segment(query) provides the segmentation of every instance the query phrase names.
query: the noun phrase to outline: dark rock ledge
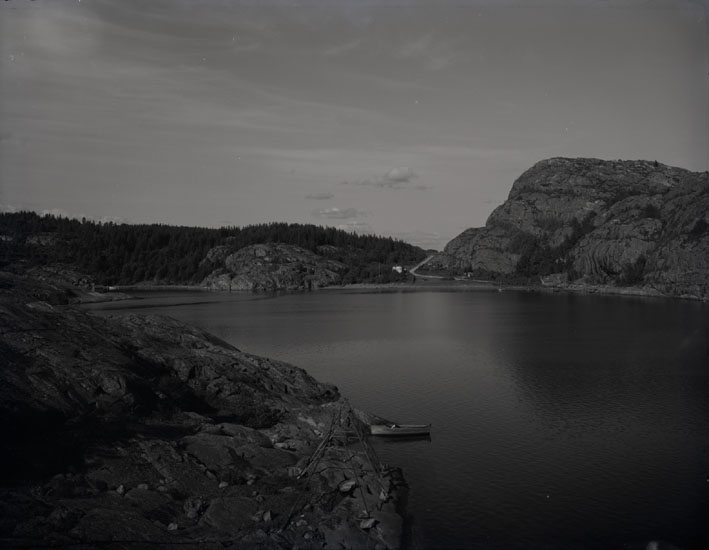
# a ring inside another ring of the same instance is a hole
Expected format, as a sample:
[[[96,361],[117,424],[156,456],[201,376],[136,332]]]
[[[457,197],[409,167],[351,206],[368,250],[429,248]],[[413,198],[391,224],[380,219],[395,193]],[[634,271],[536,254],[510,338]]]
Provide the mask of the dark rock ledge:
[[[407,490],[400,471],[380,465],[363,435],[363,425],[334,387],[317,382],[299,367],[245,353],[207,333],[165,317],[132,315],[100,317],[62,303],[68,289],[53,283],[0,272],[0,426],[3,444],[0,492],[0,547],[138,548],[399,548],[402,536],[402,510]]]

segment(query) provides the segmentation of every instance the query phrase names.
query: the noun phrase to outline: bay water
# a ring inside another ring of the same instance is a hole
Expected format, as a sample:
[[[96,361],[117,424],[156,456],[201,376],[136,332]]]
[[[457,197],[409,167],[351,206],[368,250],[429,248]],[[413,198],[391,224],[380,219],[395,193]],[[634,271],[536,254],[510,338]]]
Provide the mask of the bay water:
[[[364,291],[344,289],[306,293],[260,294],[190,292],[144,293],[139,300],[92,305],[103,312],[162,313],[208,330],[241,350],[293,363],[322,381],[334,383],[353,405],[400,423],[432,423],[431,440],[400,441],[374,440],[379,459],[402,467],[410,485],[411,547],[428,548],[644,548],[652,541],[667,541],[681,548],[709,548],[709,305],[695,302],[646,298],[484,291]]]

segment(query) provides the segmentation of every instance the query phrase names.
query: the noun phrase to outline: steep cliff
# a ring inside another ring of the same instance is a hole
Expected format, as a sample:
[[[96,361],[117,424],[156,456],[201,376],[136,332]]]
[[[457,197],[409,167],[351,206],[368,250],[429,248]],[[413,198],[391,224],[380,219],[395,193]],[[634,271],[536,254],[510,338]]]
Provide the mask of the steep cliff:
[[[289,290],[328,286],[339,283],[343,272],[347,270],[347,266],[340,262],[325,258],[298,246],[279,243],[255,244],[234,251],[230,246],[221,246],[211,249],[203,261],[204,265],[210,267],[214,270],[203,280],[202,285],[212,289],[231,290],[267,290],[284,289]]]
[[[520,176],[514,184],[506,202],[493,211],[483,228],[468,229],[448,243],[443,253],[432,260],[431,265],[498,279],[538,281],[540,277],[555,275],[554,280],[591,284],[646,287],[668,295],[707,298],[709,290],[709,172],[697,173],[648,161],[606,161],[595,159],[555,158],[539,162]]]

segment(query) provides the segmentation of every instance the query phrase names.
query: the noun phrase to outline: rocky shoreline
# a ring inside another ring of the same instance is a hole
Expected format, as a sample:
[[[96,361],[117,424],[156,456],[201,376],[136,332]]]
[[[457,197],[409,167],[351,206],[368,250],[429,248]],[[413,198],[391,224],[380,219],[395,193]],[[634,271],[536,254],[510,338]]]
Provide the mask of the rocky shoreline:
[[[323,291],[337,291],[382,292],[409,291],[441,290],[446,291],[481,291],[485,292],[500,291],[557,293],[587,294],[615,296],[641,297],[706,301],[706,297],[693,295],[667,295],[653,288],[632,286],[625,287],[609,285],[574,283],[555,285],[533,284],[527,285],[468,282],[464,280],[455,280],[433,281],[429,280],[415,283],[399,283],[377,284],[364,283],[348,285],[344,287],[327,287],[318,290]]]
[[[706,297],[689,294],[683,295],[668,295],[652,287],[622,286],[577,283],[567,283],[555,285],[535,284],[524,285],[512,284],[471,282],[464,280],[426,280],[422,278],[418,283],[405,282],[387,283],[357,283],[345,285],[336,285],[314,289],[314,291],[392,292],[401,291],[442,290],[477,291],[508,291],[585,294],[643,297],[706,301]],[[230,292],[197,286],[165,285],[151,285],[147,287],[133,285],[131,286],[122,286],[116,291],[101,293],[93,293],[88,299],[81,297],[79,303],[93,303],[131,299],[136,297],[123,293],[133,291],[175,291]],[[263,292],[308,292],[301,290],[272,290]],[[240,291],[233,291],[251,293],[260,291]]]
[[[55,546],[120,548],[223,547],[254,548],[401,548],[407,487],[400,470],[380,464],[367,441],[365,415],[351,408],[332,385],[319,383],[298,367],[243,352],[207,333],[165,317],[133,315],[97,316],[69,304],[77,299],[76,289],[15,274],[0,273],[0,352],[5,359],[0,380],[0,409],[3,445],[0,491],[0,539],[3,545],[17,547]]]

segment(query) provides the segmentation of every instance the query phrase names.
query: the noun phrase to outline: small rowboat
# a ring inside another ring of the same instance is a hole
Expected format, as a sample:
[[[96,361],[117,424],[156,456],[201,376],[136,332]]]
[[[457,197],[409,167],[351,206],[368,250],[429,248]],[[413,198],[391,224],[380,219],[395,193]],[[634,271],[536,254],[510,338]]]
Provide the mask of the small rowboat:
[[[390,424],[381,424],[379,425],[370,425],[370,432],[372,435],[393,436],[401,435],[406,436],[426,435],[430,434],[431,426],[430,424],[424,425]]]

